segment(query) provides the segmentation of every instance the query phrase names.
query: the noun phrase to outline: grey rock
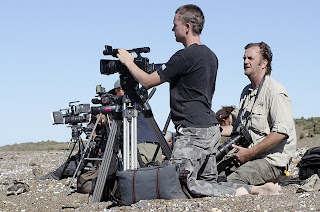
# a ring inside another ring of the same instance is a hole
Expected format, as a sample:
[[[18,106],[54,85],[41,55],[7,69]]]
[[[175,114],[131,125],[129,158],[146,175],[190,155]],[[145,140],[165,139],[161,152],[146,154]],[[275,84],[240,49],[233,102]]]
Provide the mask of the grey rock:
[[[7,193],[6,191],[7,196],[12,195],[16,195],[20,194],[24,192],[28,192],[30,190],[29,185],[23,182],[22,182],[15,180],[14,180],[11,185],[7,188]]]

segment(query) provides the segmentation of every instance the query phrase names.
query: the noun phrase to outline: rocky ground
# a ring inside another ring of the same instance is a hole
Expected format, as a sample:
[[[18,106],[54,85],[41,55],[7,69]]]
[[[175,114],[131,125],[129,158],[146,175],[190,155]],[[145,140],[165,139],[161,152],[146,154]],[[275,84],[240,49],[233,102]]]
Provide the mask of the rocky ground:
[[[57,168],[63,153],[64,152],[38,152],[0,152],[0,211],[105,211],[109,210],[114,211],[320,211],[320,192],[314,192],[296,193],[298,185],[293,184],[286,186],[282,186],[282,191],[280,195],[272,196],[259,196],[249,195],[237,197],[228,196],[216,197],[209,197],[197,199],[183,200],[159,200],[141,201],[131,206],[121,207],[106,208],[111,205],[111,202],[103,202],[92,204],[87,194],[76,193],[74,187],[71,188],[71,195],[64,196],[71,178],[59,181],[51,180],[39,181],[35,179],[35,175],[42,175]],[[304,139],[304,141],[298,141],[298,146],[295,158],[289,170],[292,176],[298,175],[298,170],[295,166],[307,148],[314,146],[320,146],[320,141],[316,139]],[[26,191],[16,195],[7,195],[8,189],[14,179],[27,184]]]

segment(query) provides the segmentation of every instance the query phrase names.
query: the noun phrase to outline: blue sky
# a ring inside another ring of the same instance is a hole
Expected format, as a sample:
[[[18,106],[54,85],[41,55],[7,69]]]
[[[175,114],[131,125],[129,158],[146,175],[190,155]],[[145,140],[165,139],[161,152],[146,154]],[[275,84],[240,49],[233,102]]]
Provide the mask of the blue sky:
[[[0,145],[46,140],[69,141],[71,137],[71,129],[63,125],[52,125],[50,113],[57,110],[67,108],[70,101],[79,101],[84,104],[91,103],[91,99],[95,97],[95,86],[100,84],[109,90],[118,78],[118,74],[106,76],[99,73],[99,59],[113,59],[102,55],[105,45],[111,45],[115,48],[124,48],[128,49],[149,46],[152,52],[142,55],[149,58],[152,63],[164,63],[178,50],[183,48],[182,44],[176,42],[172,31],[174,12],[180,6],[187,3],[194,3],[202,8],[206,21],[201,37],[202,42],[215,52],[219,60],[219,67],[215,94],[213,100],[213,110],[217,111],[224,105],[237,105],[242,88],[250,82],[243,73],[243,60],[244,47],[247,43],[263,41],[270,45],[274,55],[272,77],[284,85],[290,93],[295,118],[320,117],[318,93],[320,74],[318,65],[320,44],[319,40],[320,34],[320,4],[318,0],[302,1],[182,1],[174,0],[152,1],[73,1],[41,1],[32,0],[28,1],[2,0],[0,4],[1,31],[0,36],[0,61],[1,81],[0,85],[1,113],[0,131],[1,139]],[[169,87],[167,83],[158,86],[155,94],[150,101],[156,122],[162,130],[169,112]],[[168,129],[173,129],[172,123]]]

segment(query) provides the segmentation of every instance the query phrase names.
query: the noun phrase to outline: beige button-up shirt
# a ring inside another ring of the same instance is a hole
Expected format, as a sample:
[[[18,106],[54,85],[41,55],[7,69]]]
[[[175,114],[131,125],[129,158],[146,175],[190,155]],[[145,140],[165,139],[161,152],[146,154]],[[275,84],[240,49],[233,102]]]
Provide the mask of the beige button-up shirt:
[[[239,107],[239,115],[235,125],[236,127],[240,121],[244,125],[251,135],[253,142],[252,146],[260,142],[271,132],[276,132],[287,135],[287,139],[281,141],[278,145],[271,149],[256,156],[255,158],[264,158],[272,165],[280,167],[286,167],[294,156],[296,148],[296,134],[290,97],[286,89],[279,83],[269,76],[266,76],[257,99],[256,96],[259,88],[252,89],[251,84],[245,87],[241,95]]]

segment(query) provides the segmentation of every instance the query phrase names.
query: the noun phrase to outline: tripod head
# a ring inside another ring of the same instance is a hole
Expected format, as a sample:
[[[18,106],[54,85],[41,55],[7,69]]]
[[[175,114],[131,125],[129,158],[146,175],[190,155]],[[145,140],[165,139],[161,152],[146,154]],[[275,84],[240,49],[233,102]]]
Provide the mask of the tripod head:
[[[66,127],[70,127],[71,129],[72,140],[76,141],[81,140],[81,136],[83,132],[84,133],[87,135],[91,133],[92,129],[91,127],[83,127],[81,123],[77,123],[79,124],[74,124]]]

